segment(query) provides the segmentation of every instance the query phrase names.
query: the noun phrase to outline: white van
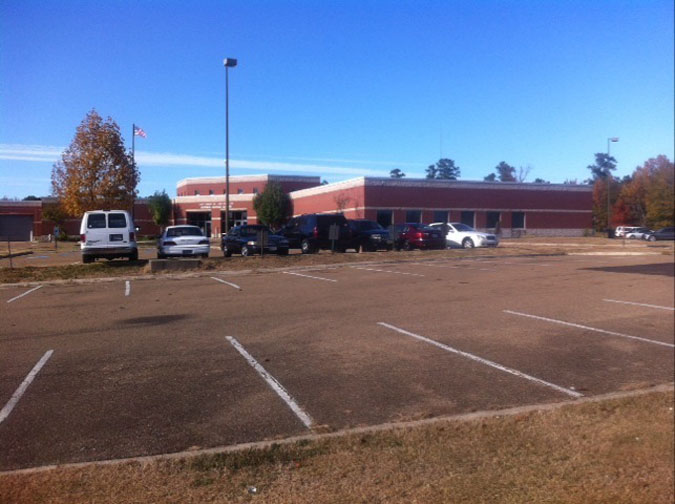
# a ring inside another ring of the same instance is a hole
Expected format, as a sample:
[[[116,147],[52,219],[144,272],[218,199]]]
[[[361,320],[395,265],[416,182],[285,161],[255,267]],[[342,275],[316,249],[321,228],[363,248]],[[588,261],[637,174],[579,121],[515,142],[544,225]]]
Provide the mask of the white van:
[[[119,210],[98,210],[85,212],[81,222],[80,233],[80,243],[83,263],[89,263],[98,258],[112,259],[119,257],[126,257],[132,261],[138,259],[138,252],[135,234],[136,229],[131,216],[127,211]]]

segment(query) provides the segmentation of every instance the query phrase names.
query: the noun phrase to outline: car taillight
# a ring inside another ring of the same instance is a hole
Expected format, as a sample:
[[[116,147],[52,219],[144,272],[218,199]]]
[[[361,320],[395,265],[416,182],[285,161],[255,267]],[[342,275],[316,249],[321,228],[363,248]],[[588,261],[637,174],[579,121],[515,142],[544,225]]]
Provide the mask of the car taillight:
[[[173,246],[177,244],[173,241],[166,241],[162,244],[166,245],[164,246],[168,245]]]
[[[134,232],[130,232],[129,235],[129,241],[135,241],[135,234]]]
[[[421,238],[425,237],[425,234],[421,232],[416,232],[414,236],[418,239],[423,239]]]
[[[85,234],[81,234],[80,237],[80,241],[83,243],[87,242],[86,241],[86,236]]]
[[[319,234],[318,232],[318,228],[315,226],[313,229],[313,236],[314,238],[318,238]]]

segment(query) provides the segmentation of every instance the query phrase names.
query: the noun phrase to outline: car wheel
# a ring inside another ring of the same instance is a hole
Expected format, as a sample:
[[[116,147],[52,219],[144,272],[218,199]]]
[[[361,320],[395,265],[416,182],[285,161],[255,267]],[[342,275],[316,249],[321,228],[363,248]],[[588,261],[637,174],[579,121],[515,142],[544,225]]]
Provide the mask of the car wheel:
[[[301,251],[303,254],[307,254],[312,253],[314,252],[312,247],[309,241],[304,239],[301,243]]]
[[[241,249],[241,255],[246,257],[251,255],[251,251],[247,245],[243,245]]]
[[[82,262],[86,264],[88,263],[92,263],[94,261],[93,257],[87,256],[82,256]]]
[[[656,241],[656,237],[652,235],[653,236],[649,236],[648,241],[652,242]]]
[[[232,253],[230,249],[227,246],[223,246],[222,248],[224,256],[227,257],[231,257]]]
[[[157,256],[158,259],[165,259],[166,257],[167,256],[162,253],[158,251]]]
[[[208,259],[209,255],[208,253],[204,253],[206,254],[202,254],[202,258],[207,259]]]
[[[413,247],[410,242],[406,240],[403,244],[403,248],[405,251],[409,251],[413,250]]]
[[[289,250],[287,249],[278,249],[278,250],[277,254],[280,255],[287,256],[289,254]]]
[[[462,243],[463,248],[467,249],[474,248],[474,242],[469,238],[465,238]]]
[[[137,261],[138,259],[138,251],[136,248],[129,256],[129,260],[132,261]]]

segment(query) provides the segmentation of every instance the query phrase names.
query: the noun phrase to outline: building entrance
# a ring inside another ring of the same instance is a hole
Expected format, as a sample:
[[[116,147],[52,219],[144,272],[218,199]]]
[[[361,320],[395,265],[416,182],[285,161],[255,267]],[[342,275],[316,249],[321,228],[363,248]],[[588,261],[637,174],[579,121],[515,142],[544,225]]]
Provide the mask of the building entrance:
[[[196,226],[200,228],[208,238],[211,236],[211,212],[193,212],[187,211],[187,224]]]

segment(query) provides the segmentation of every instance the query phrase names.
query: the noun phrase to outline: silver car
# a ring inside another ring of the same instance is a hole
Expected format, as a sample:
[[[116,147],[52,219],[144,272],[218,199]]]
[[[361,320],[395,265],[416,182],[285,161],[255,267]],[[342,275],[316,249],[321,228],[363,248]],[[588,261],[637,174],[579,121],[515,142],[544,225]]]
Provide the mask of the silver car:
[[[171,256],[179,256],[183,257],[196,256],[208,257],[210,249],[210,242],[199,227],[190,225],[168,226],[160,237],[157,244],[157,257],[161,259]]]

